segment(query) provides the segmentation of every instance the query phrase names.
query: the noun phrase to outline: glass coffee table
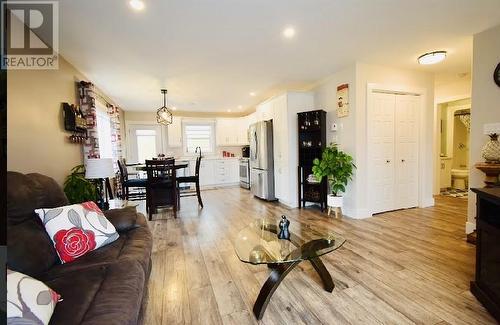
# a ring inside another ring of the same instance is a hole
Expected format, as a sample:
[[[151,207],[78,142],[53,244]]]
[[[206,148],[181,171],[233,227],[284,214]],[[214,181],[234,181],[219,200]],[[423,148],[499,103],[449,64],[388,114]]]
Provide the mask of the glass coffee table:
[[[342,237],[329,230],[316,227],[311,227],[292,221],[290,227],[290,239],[278,239],[279,228],[278,226],[280,219],[268,218],[270,219],[258,219],[240,231],[235,242],[236,253],[242,262],[253,264],[266,264],[273,270],[261,289],[253,308],[254,315],[258,320],[262,319],[267,306],[272,295],[287,274],[302,261],[309,260],[321,278],[325,291],[333,292],[334,284],[330,274],[319,257],[337,249],[343,245],[345,241]]]

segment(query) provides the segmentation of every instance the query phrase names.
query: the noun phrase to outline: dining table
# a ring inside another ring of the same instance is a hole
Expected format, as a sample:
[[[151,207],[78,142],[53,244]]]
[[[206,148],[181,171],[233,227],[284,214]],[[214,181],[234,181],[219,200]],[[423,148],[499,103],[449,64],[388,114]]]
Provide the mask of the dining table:
[[[188,161],[175,161],[175,163],[174,168],[177,170],[187,168],[189,165]],[[132,165],[127,165],[134,168],[138,171],[147,171],[147,168],[145,164],[130,164]]]

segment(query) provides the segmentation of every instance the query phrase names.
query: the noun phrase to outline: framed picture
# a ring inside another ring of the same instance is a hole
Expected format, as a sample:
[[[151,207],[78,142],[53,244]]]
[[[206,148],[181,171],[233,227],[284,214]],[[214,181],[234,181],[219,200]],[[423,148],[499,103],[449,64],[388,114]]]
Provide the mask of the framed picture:
[[[337,117],[342,118],[340,117],[345,117],[349,115],[349,88],[348,84],[342,84],[337,87]]]

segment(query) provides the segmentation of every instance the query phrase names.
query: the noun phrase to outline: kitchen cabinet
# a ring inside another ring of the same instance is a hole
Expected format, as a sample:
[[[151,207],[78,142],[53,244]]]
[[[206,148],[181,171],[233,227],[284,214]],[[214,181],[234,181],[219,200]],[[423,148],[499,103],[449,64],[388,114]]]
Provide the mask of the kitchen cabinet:
[[[239,118],[218,118],[216,122],[216,146],[239,146],[248,144],[248,139],[247,135],[248,125],[247,119],[244,117]]]
[[[214,160],[212,160],[202,159],[200,165],[200,186],[212,185],[214,182],[215,177],[214,168]]]
[[[219,159],[207,158],[202,160],[200,166],[200,186],[203,188],[207,188],[221,186],[237,185],[239,182],[239,161],[235,158],[221,158]],[[194,174],[195,166],[195,160],[190,160],[189,167],[191,174]]]
[[[239,178],[238,174],[239,170],[239,163],[237,159],[228,159],[226,160],[222,159],[215,161],[215,184],[233,184],[239,182]]]
[[[173,148],[174,147],[182,147],[182,119],[174,116],[172,120],[172,124],[171,124],[167,126],[168,142],[169,147]]]

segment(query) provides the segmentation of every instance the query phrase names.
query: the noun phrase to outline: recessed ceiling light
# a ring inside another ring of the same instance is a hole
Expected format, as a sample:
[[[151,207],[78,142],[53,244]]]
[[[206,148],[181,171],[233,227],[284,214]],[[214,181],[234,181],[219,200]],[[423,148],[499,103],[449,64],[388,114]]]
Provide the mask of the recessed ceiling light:
[[[231,112],[231,109],[227,109],[227,112]]]
[[[176,110],[178,109],[174,106],[173,105],[172,110],[176,111],[174,110]]]
[[[250,92],[249,95],[253,97],[257,95],[256,94],[255,92]]]
[[[140,11],[144,9],[145,5],[143,1],[141,0],[130,0],[129,3],[130,6],[135,10]]]
[[[426,53],[418,57],[418,60],[419,64],[426,65],[434,64],[438,63],[442,61],[446,58],[447,52],[445,51],[436,51],[432,52]]]
[[[238,105],[238,109],[242,109],[244,107],[242,105]]]
[[[286,38],[293,38],[295,35],[295,29],[292,27],[286,27],[283,31],[283,36]]]

